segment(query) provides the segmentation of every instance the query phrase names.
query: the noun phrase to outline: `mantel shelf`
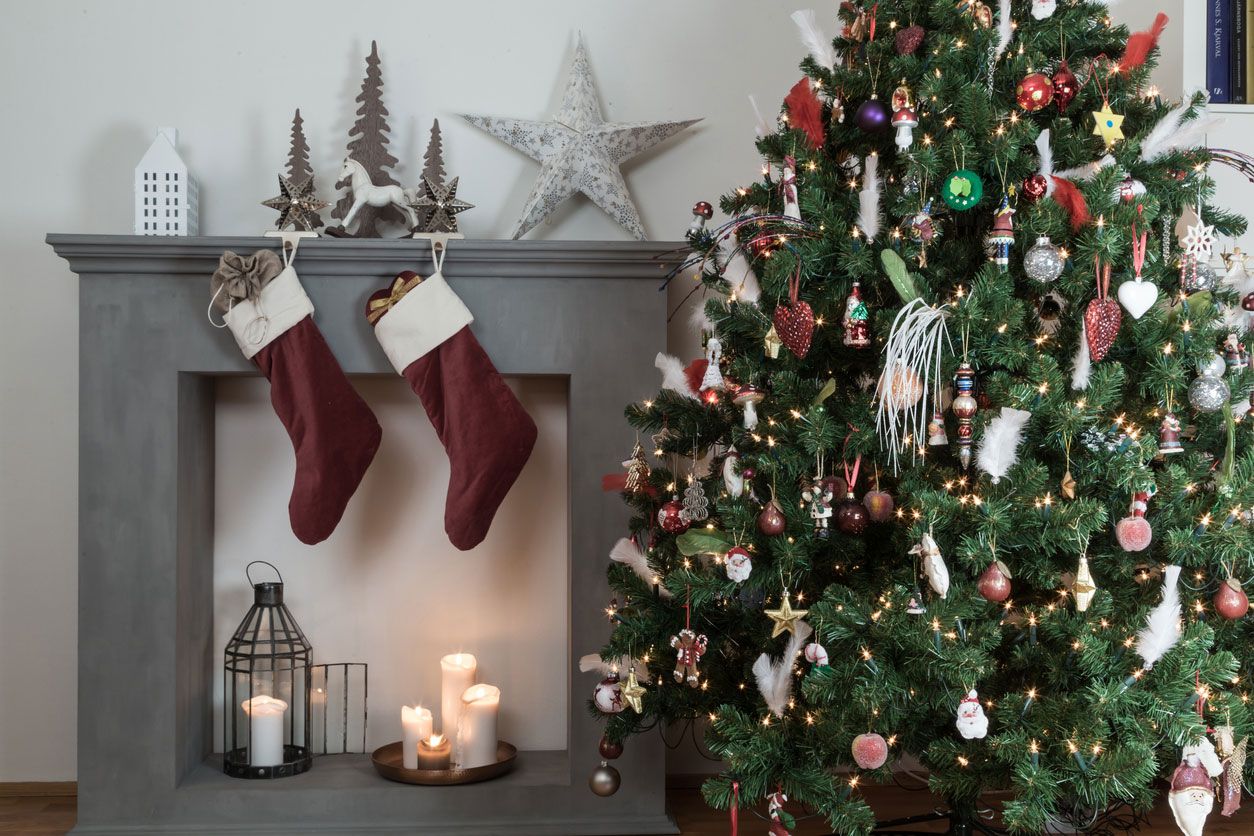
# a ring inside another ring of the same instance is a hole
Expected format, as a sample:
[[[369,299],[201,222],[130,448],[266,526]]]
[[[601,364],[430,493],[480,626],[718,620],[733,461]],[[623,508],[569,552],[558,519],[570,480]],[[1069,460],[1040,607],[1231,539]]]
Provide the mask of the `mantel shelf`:
[[[450,242],[444,273],[451,277],[504,278],[535,275],[541,265],[546,277],[590,279],[645,278],[661,280],[684,256],[687,245],[682,242],[625,241],[522,241],[487,239],[467,239]],[[278,239],[258,236],[175,237],[49,233],[46,242],[80,274],[132,275],[150,273],[202,276],[211,273],[223,251],[245,252],[281,246]],[[362,239],[325,237],[305,240],[298,246],[297,265],[324,275],[346,276],[393,274],[408,268],[423,274],[430,269],[430,242],[420,239]]]

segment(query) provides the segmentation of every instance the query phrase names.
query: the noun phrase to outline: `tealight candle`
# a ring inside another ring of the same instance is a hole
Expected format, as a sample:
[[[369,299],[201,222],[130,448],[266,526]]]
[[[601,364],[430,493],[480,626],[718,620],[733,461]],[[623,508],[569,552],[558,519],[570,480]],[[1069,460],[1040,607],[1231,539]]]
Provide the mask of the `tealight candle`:
[[[458,728],[459,719],[462,711],[462,694],[475,683],[477,668],[477,660],[474,655],[467,653],[457,653],[444,656],[441,660],[442,679],[441,688],[441,731],[444,738],[451,742],[454,748],[451,754],[452,761],[455,765],[460,762],[457,746]]]
[[[288,708],[288,702],[265,695],[259,695],[243,702],[241,706],[249,718],[249,765],[253,767],[268,767],[281,765],[284,761],[284,716]]]
[[[450,766],[451,741],[441,734],[432,734],[428,737],[419,741],[416,752],[417,769],[425,770],[447,770]]]
[[[403,730],[403,768],[408,769],[418,769],[417,757],[419,742],[430,737],[433,731],[433,716],[431,711],[420,706],[403,706],[401,714]]]
[[[458,764],[460,768],[467,769],[495,763],[497,759],[497,723],[500,695],[500,689],[491,685],[480,684],[467,689],[462,696],[463,709],[459,728],[458,749]]]

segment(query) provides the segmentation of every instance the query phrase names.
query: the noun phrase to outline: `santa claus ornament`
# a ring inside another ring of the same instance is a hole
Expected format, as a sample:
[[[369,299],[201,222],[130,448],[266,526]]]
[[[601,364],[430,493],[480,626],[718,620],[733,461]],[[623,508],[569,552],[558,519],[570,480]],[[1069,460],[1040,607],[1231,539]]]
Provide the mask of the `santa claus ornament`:
[[[1118,522],[1116,526],[1116,538],[1123,549],[1129,552],[1135,552],[1142,551],[1149,546],[1152,538],[1152,527],[1145,518],[1149,496],[1149,492],[1143,490],[1135,493],[1130,507],[1129,515]]]
[[[1185,836],[1202,836],[1206,820],[1214,806],[1215,794],[1211,775],[1202,765],[1198,754],[1192,753],[1185,757],[1175,770],[1172,776],[1168,802],[1177,826]]]
[[[988,721],[975,689],[971,689],[959,703],[955,725],[962,737],[967,740],[986,738],[988,730]]]
[[[741,583],[749,578],[752,571],[751,555],[743,546],[733,546],[726,554],[724,567],[727,578],[733,582]]]
[[[1038,21],[1047,19],[1053,15],[1057,7],[1057,0],[1032,0],[1032,6],[1031,13],[1033,18]]]

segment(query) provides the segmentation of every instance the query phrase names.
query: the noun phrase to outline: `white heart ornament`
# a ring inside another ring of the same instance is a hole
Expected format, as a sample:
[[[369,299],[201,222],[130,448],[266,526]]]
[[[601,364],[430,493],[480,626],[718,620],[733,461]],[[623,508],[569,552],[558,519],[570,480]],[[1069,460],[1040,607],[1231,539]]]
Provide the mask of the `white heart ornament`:
[[[1118,289],[1118,300],[1133,319],[1140,319],[1156,302],[1158,295],[1158,288],[1152,283],[1138,278],[1123,282]]]

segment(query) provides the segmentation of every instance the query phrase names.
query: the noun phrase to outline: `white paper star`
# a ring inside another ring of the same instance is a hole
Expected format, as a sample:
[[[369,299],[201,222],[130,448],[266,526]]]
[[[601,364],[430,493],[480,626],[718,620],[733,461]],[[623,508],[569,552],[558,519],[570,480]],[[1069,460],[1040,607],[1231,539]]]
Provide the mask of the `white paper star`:
[[[1186,253],[1198,260],[1210,260],[1216,240],[1215,226],[1207,225],[1199,219],[1197,223],[1189,227],[1183,242]]]
[[[542,121],[467,115],[463,118],[541,163],[541,169],[512,234],[515,240],[546,219],[564,201],[578,191],[584,194],[639,240],[647,236],[619,168],[621,164],[701,120],[607,123],[603,119],[584,43],[579,41],[561,105],[552,120]]]

